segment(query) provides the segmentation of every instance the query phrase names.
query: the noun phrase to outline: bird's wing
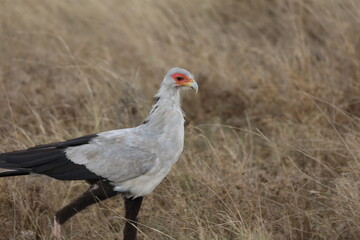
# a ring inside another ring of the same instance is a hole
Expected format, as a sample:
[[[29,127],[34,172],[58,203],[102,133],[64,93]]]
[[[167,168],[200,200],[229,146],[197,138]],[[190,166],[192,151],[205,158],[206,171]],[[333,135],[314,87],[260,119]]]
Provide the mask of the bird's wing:
[[[97,138],[93,140],[90,144],[76,147],[71,147],[66,150],[66,156],[74,162],[74,163],[86,166],[87,169],[113,182],[120,182],[131,179],[144,174],[154,166],[157,156],[146,147],[143,136],[136,134],[130,129],[122,129],[99,134]]]
[[[104,133],[90,135],[73,139],[63,142],[36,146],[25,150],[0,154],[0,168],[15,170],[22,175],[29,173],[33,173],[45,175],[62,180],[81,180],[100,179],[105,178],[111,181],[122,181],[130,179],[143,174],[151,168],[156,160],[156,155],[140,148],[133,142],[134,138],[132,133],[126,130],[118,130]]]

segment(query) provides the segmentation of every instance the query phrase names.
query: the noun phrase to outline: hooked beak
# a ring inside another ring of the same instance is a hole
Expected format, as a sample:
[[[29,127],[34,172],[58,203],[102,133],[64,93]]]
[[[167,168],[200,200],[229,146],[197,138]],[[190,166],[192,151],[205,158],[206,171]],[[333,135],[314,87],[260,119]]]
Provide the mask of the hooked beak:
[[[191,88],[195,90],[196,94],[198,91],[198,85],[196,81],[191,79],[190,81],[183,84],[183,85]]]

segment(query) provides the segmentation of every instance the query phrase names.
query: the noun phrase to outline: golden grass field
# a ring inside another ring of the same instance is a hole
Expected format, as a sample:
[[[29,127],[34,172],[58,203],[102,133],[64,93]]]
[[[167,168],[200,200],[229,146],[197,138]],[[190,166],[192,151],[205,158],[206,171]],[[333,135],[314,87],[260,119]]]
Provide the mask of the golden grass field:
[[[186,68],[194,74],[200,88],[199,95],[189,91],[183,94],[183,108],[187,116],[186,139],[184,152],[170,174],[154,192],[145,198],[140,215],[139,239],[198,239],[202,240],[255,239],[359,239],[360,231],[360,1],[356,0],[156,0],[117,1],[83,0],[72,1],[40,0],[29,1],[2,0],[0,6],[0,152],[22,149],[38,144],[59,141],[87,134],[139,125],[150,110],[152,99],[166,71],[175,66]],[[50,239],[53,214],[88,187],[84,182],[64,182],[38,177],[14,177],[0,180],[0,239]],[[116,197],[93,206],[78,214],[64,225],[64,239],[121,239],[124,222],[123,198]]]

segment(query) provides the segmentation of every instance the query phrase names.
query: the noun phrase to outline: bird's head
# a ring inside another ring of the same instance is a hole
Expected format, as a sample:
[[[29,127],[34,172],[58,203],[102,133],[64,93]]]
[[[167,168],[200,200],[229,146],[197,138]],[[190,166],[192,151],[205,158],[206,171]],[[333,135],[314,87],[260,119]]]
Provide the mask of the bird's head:
[[[165,77],[162,84],[172,88],[172,87],[177,89],[186,88],[190,88],[194,89],[197,94],[198,90],[198,86],[197,83],[194,79],[194,76],[188,71],[184,69],[175,67],[175,68],[170,69],[165,76]]]

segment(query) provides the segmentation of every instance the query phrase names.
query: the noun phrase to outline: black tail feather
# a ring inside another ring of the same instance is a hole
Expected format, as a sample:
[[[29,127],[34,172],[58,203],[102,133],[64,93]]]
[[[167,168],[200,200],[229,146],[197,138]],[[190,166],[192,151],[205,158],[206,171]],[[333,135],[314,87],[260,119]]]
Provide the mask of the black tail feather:
[[[19,176],[24,175],[28,175],[31,173],[24,171],[7,171],[5,172],[0,172],[0,178],[3,177]]]
[[[98,179],[102,178],[89,170],[83,165],[77,164],[68,159],[65,152],[68,147],[75,147],[80,145],[89,143],[89,141],[98,135],[90,135],[70,140],[63,142],[36,146],[25,150],[4,153],[0,154],[0,168],[11,170],[15,170],[12,172],[0,173],[0,177],[23,175],[31,173],[41,174],[62,180],[83,180]]]
[[[51,148],[53,149],[45,149],[22,151],[12,152],[8,153],[4,153],[0,155],[0,167],[2,167],[2,163],[4,162],[10,164],[16,164],[19,166],[17,167],[26,168],[30,168],[42,165],[56,160],[63,157],[64,153],[63,150],[55,148]]]

